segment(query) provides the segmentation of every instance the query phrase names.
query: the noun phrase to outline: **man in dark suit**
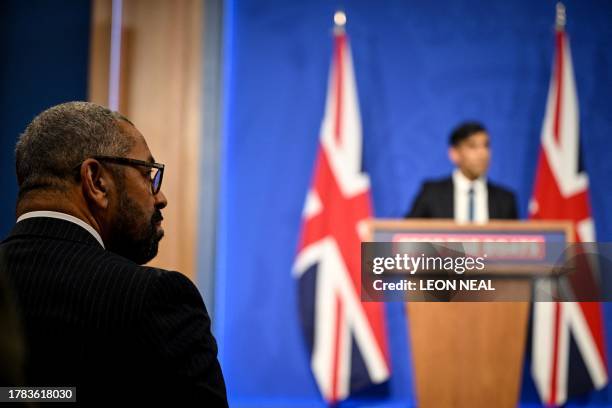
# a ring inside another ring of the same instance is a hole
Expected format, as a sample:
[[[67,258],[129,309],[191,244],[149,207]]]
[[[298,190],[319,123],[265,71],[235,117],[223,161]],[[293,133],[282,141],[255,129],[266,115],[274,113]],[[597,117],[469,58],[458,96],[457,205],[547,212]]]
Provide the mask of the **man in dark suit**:
[[[515,195],[510,191],[485,179],[490,160],[490,150],[488,133],[482,124],[475,122],[467,122],[458,126],[452,133],[450,139],[449,157],[457,167],[451,177],[425,182],[406,218],[451,218],[460,223],[472,222],[484,223],[491,219],[514,219],[518,218]]]
[[[26,381],[33,386],[75,386],[79,402],[122,401],[167,403],[177,401],[198,403],[202,406],[227,406],[225,384],[217,356],[217,345],[211,332],[209,316],[197,288],[182,274],[142,265],[156,256],[159,242],[163,235],[161,210],[168,204],[161,188],[164,166],[155,162],[144,138],[131,122],[117,113],[91,103],[72,102],[50,108],[36,117],[20,137],[16,149],[16,166],[19,189],[16,226],[0,246],[0,268],[11,278],[22,317],[27,348]]]

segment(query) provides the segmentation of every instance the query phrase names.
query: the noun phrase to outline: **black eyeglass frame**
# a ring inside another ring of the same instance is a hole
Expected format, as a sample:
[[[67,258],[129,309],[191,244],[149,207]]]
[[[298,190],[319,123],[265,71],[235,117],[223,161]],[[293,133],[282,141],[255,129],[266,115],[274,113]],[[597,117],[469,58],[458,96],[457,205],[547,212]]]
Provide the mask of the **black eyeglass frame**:
[[[90,157],[100,161],[105,161],[113,163],[122,165],[135,166],[142,166],[150,168],[154,168],[158,169],[158,173],[153,177],[151,179],[151,191],[153,195],[158,194],[161,188],[163,177],[165,165],[160,163],[151,162],[135,159],[115,156],[99,155]],[[154,180],[157,176],[159,173],[159,182],[156,188]],[[79,167],[82,163],[75,167]]]

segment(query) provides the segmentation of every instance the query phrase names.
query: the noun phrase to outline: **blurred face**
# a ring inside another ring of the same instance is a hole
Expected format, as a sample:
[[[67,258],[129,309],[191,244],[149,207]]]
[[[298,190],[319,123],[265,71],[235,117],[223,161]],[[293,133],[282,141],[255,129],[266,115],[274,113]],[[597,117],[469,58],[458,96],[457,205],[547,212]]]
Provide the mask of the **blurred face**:
[[[477,132],[461,142],[456,146],[451,147],[449,151],[449,156],[451,160],[469,180],[474,180],[481,176],[485,175],[488,169],[491,155],[489,143],[489,135],[485,132]]]
[[[151,187],[151,168],[143,166],[128,166],[120,165],[123,175],[118,172],[117,183],[117,199],[113,204],[112,216],[110,230],[110,242],[107,243],[108,249],[139,264],[143,264],[151,260],[157,255],[159,243],[165,233],[161,226],[162,216],[161,211],[167,204],[166,198],[161,190],[154,196]],[[126,157],[151,162],[155,162],[143,137],[137,129],[125,122],[121,121],[122,130],[136,142]]]

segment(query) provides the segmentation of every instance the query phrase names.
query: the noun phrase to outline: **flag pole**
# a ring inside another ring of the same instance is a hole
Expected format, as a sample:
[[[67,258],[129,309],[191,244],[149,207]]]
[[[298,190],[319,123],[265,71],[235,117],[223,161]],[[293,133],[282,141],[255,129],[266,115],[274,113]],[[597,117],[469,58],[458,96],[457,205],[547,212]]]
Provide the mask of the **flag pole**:
[[[556,7],[556,30],[559,31],[564,31],[566,23],[566,9],[563,3],[561,2],[557,2]]]

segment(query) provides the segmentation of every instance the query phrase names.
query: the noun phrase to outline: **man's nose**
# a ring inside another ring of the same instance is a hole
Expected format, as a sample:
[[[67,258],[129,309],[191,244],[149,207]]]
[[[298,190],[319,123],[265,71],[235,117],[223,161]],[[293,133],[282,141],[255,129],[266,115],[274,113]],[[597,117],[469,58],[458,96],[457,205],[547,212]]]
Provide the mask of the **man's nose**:
[[[166,197],[161,190],[154,196],[155,200],[155,207],[159,209],[164,209],[167,205],[167,199]]]

